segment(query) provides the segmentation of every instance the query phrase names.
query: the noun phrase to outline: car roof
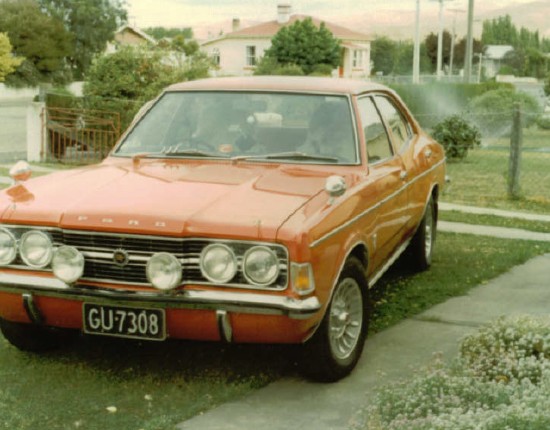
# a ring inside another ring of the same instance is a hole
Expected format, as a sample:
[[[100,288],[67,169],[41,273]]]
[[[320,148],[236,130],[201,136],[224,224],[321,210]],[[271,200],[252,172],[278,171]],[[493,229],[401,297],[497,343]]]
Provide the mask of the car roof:
[[[356,95],[369,91],[392,91],[382,85],[366,81],[352,79],[319,77],[283,76],[254,76],[250,77],[229,77],[204,79],[184,82],[172,85],[166,91],[210,91],[214,90],[223,91],[278,91],[301,92],[327,93],[348,94]]]

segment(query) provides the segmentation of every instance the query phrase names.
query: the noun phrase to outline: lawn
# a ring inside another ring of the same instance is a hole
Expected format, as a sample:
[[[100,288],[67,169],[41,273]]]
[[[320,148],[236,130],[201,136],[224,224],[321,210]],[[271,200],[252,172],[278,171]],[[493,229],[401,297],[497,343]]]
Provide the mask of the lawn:
[[[296,374],[294,348],[279,346],[231,345],[175,341],[160,343],[143,343],[91,337],[82,338],[74,345],[59,351],[40,356],[19,352],[0,337],[0,371],[2,384],[0,388],[0,428],[24,430],[39,428],[74,429],[173,429],[175,424],[227,401],[237,399],[279,378]],[[381,279],[373,291],[375,306],[371,332],[379,331],[451,297],[464,294],[471,288],[490,279],[536,255],[550,251],[550,245],[443,233],[439,237],[432,270],[417,274],[409,273],[405,262],[400,262]]]
[[[526,130],[523,147],[536,149],[547,148],[549,152],[538,152],[526,149],[522,154],[520,184],[523,196],[515,201],[507,198],[507,178],[509,154],[506,148],[506,138],[490,142],[490,149],[477,149],[469,152],[466,158],[460,162],[449,162],[447,166],[447,172],[452,181],[446,187],[441,197],[442,201],[476,206],[550,214],[550,131],[543,132],[539,130]]]

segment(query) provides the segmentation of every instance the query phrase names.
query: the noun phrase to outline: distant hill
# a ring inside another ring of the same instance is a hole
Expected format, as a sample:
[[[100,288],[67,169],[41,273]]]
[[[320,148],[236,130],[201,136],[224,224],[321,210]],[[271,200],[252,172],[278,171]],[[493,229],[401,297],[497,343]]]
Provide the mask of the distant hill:
[[[532,31],[539,30],[541,36],[550,37],[550,0],[535,0],[533,1],[523,1],[504,7],[495,7],[494,2],[476,2],[474,9],[474,32],[476,37],[480,37],[482,26],[481,21],[495,18],[506,15],[510,15],[514,24],[517,28],[524,27]],[[396,39],[414,39],[415,11],[403,11],[397,13],[393,10],[378,10],[359,14],[357,16],[344,18],[338,22],[353,29],[374,35],[384,35]],[[456,18],[456,34],[460,37],[466,33],[467,19],[466,7],[462,12],[445,11],[444,22],[445,28],[450,31],[453,26],[453,22]],[[438,12],[433,8],[427,9],[421,5],[421,32],[424,36],[429,33],[438,31]],[[455,9],[450,4],[447,9]]]
[[[372,35],[383,35],[399,40],[414,39],[415,10],[408,10],[400,11],[379,9],[368,11],[368,1],[360,8],[361,12],[351,16],[335,17],[316,17],[346,26],[353,30]],[[532,31],[539,29],[540,35],[550,38],[550,0],[517,0],[514,4],[504,7],[498,7],[498,2],[479,1],[475,3],[474,29],[475,37],[480,37],[482,26],[481,21],[506,15],[510,15],[514,24],[519,28],[523,26]],[[218,36],[221,29],[224,33],[231,32],[231,20],[204,23],[193,26],[194,34],[201,39]],[[466,8],[461,12],[453,12],[454,7],[451,3],[445,13],[445,28],[450,31],[456,18],[456,33],[458,37],[463,37],[466,33],[467,17]],[[427,8],[424,1],[421,7],[421,32],[423,37],[431,32],[437,33],[438,29],[438,16],[437,9],[433,7]],[[241,29],[259,22],[241,19]]]

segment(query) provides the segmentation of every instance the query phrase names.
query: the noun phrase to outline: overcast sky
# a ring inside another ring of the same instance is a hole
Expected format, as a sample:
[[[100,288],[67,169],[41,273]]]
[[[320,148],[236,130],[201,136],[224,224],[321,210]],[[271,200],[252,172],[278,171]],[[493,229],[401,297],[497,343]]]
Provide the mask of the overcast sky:
[[[127,0],[130,23],[142,28],[153,26],[178,27],[192,27],[197,30],[209,24],[214,26],[226,22],[229,26],[232,18],[239,18],[245,22],[261,22],[276,19],[276,6],[280,3],[291,4],[293,13],[310,15],[335,22],[351,23],[359,16],[374,17],[378,13],[382,19],[391,19],[392,15],[388,11],[393,11],[393,19],[399,19],[399,12],[403,12],[402,19],[413,20],[417,0],[216,0]],[[533,0],[475,0],[475,12],[483,12],[511,5],[529,3]],[[424,19],[432,20],[436,17],[439,6],[438,0],[421,0],[421,13]],[[467,10],[468,0],[445,0],[445,8],[451,9]],[[466,13],[459,13],[459,19],[466,20]],[[446,12],[447,19],[452,19],[447,16],[452,12]]]

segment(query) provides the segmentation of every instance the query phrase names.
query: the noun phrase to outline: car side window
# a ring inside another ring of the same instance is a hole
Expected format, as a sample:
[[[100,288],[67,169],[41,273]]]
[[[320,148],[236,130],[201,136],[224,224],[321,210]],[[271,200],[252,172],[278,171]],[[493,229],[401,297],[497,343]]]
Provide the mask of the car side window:
[[[397,151],[401,151],[406,145],[412,136],[412,128],[401,112],[397,108],[392,101],[390,101],[387,97],[381,96],[376,96],[375,99],[377,106],[391,131]]]
[[[390,141],[385,127],[378,111],[371,97],[365,97],[358,100],[358,104],[365,140],[369,165],[392,157],[393,153]]]

